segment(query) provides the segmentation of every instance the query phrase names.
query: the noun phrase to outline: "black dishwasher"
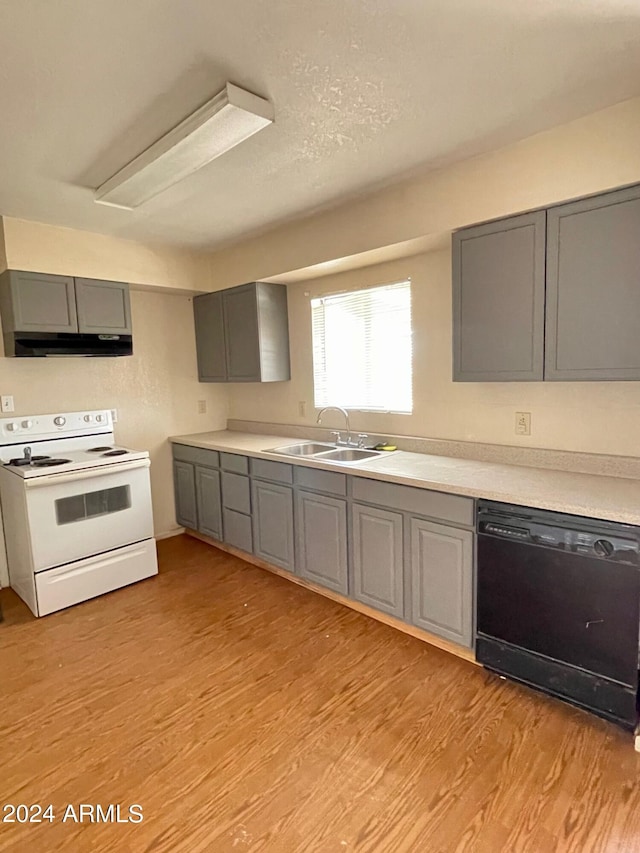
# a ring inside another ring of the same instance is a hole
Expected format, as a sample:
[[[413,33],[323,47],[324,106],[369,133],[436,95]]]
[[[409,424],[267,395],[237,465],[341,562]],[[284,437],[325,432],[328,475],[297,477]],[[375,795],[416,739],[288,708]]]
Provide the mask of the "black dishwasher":
[[[632,526],[492,502],[478,502],[478,569],[476,657],[485,667],[584,708],[632,730],[637,721],[638,657],[640,614],[640,528]]]

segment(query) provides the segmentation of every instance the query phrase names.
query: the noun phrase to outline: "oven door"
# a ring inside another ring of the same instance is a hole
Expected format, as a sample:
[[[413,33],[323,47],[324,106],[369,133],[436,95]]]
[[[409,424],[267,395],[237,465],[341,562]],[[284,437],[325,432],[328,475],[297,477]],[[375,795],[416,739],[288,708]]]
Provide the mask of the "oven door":
[[[26,502],[31,540],[31,547],[35,572],[112,550],[153,536],[152,510],[148,458],[98,468],[43,476],[25,480]]]

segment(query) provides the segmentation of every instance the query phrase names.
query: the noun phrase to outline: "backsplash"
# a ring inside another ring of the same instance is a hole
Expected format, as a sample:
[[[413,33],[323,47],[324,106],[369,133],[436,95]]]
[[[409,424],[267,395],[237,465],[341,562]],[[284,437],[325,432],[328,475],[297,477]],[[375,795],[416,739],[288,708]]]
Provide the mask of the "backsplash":
[[[370,445],[376,444],[380,439],[390,439],[400,450],[486,462],[548,469],[635,479],[640,478],[640,457],[615,456],[504,445],[436,439],[377,433],[369,433]],[[235,431],[279,435],[285,433],[295,438],[332,441],[330,434],[331,430],[320,427],[308,427],[292,424],[269,423],[236,419],[228,419],[227,429]]]

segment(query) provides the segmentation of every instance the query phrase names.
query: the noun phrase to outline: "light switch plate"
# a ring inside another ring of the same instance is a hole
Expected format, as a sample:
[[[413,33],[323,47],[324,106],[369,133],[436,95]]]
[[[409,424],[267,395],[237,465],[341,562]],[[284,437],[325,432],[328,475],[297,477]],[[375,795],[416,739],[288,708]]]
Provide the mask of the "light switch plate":
[[[14,399],[12,395],[4,395],[0,397],[0,406],[2,413],[12,413],[15,411],[14,404]]]

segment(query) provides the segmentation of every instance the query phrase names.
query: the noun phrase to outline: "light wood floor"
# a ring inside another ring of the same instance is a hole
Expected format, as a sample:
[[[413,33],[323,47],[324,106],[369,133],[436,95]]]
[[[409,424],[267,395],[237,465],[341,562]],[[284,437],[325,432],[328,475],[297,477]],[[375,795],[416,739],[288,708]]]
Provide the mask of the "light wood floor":
[[[0,625],[0,803],[52,803],[58,818],[53,825],[0,825],[0,850],[25,852],[148,851],[311,853],[358,851],[369,853],[524,853],[640,851],[640,756],[633,751],[631,737],[605,722],[497,678],[472,665],[184,535],[160,543],[161,576],[40,620],[33,619],[10,591],[3,592],[6,621]],[[62,824],[61,818],[68,803],[142,805],[145,819],[141,824]]]

